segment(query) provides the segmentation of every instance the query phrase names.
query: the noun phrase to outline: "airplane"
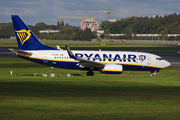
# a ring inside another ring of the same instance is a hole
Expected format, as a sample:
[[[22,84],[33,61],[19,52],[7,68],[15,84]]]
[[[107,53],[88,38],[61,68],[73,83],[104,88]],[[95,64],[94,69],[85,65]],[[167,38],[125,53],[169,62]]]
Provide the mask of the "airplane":
[[[93,71],[100,71],[101,73],[108,74],[122,74],[123,70],[132,71],[150,71],[149,77],[150,76],[151,76],[160,70],[168,67],[171,65],[170,63],[159,56],[154,54],[141,52],[121,51],[100,51],[102,50],[96,51],[76,50],[72,50],[67,46],[66,45],[66,50],[60,49],[60,47],[55,48],[47,46],[41,43],[33,33],[22,20],[18,15],[11,15],[12,20],[18,45],[19,49],[9,49],[14,52],[15,52],[18,57],[37,63],[53,67],[59,68],[70,69],[87,70],[87,76],[91,76],[95,75]]]

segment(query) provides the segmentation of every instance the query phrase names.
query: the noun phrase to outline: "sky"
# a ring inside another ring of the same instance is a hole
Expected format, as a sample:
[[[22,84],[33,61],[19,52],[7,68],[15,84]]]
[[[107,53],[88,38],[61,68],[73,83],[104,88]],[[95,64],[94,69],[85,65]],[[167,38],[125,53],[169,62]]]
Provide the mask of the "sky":
[[[112,11],[117,13],[112,15],[111,19],[115,19],[119,20],[123,18],[130,17],[130,16],[143,17],[147,16],[152,18],[154,14],[159,16],[163,16],[167,14],[167,15],[175,13],[180,14],[180,0],[0,0],[0,23],[6,23],[11,22],[11,15],[19,15],[27,25],[34,25],[38,22],[43,22],[49,25],[57,25],[57,21],[64,21],[64,23],[68,23],[69,25],[76,26],[80,26],[81,19],[75,19],[57,18],[55,17],[61,16],[84,17],[90,17],[88,18],[96,17],[96,18],[99,22],[108,20],[110,16],[106,13],[102,13],[96,12],[93,11]]]

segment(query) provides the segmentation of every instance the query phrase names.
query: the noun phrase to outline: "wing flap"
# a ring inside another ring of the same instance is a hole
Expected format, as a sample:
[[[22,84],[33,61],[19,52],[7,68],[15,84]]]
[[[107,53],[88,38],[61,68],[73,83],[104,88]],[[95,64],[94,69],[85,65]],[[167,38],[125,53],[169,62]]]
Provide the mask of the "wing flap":
[[[79,64],[83,65],[81,66],[90,67],[95,67],[102,68],[106,65],[103,63],[97,62],[88,60],[80,59],[76,58],[79,60]]]

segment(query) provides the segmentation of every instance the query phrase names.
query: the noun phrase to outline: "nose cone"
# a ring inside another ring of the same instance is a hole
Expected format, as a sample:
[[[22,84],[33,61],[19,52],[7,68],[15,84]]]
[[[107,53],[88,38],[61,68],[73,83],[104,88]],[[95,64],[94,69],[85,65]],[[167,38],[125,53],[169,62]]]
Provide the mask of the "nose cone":
[[[165,60],[164,63],[164,68],[168,67],[172,64],[171,63]]]

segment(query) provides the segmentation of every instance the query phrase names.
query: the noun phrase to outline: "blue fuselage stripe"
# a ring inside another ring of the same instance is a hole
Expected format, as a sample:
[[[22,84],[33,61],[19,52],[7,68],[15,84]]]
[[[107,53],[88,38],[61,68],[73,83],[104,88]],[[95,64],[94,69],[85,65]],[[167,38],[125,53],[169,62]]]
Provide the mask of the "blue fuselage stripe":
[[[76,69],[87,70],[91,68],[83,68],[79,67],[78,62],[64,61],[57,61],[49,60],[47,61],[42,59],[38,59],[30,57],[29,57],[18,55],[20,57],[28,60],[31,61],[41,64],[55,67],[59,68],[72,69]],[[160,68],[151,67],[147,66],[141,66],[129,64],[118,64],[123,66],[123,70],[127,70],[140,71],[149,71],[156,70],[160,70]]]

